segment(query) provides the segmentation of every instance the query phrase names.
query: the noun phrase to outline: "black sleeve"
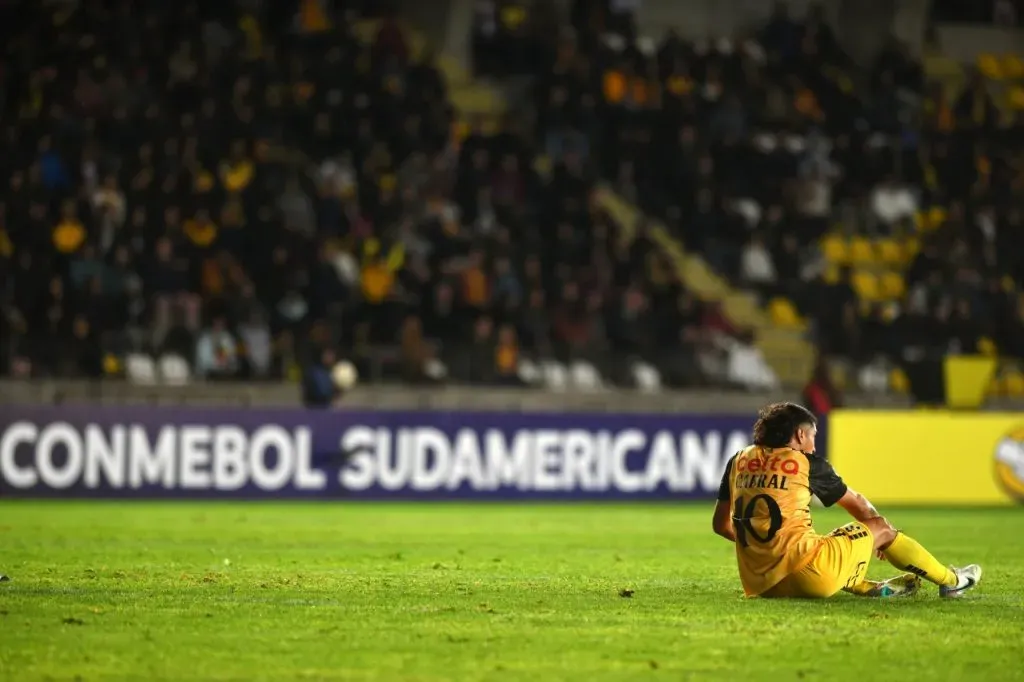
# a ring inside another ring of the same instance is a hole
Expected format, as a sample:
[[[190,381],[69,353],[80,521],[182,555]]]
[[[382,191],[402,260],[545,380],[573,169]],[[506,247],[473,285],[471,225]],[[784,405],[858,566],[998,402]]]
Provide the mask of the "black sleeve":
[[[821,457],[811,455],[807,457],[810,465],[809,480],[809,486],[813,494],[827,507],[833,506],[846,492],[848,488],[846,484],[836,472],[830,463]]]
[[[730,486],[731,474],[736,454],[727,462],[727,464],[721,480],[717,497],[718,501],[722,501],[729,502],[731,497]]]

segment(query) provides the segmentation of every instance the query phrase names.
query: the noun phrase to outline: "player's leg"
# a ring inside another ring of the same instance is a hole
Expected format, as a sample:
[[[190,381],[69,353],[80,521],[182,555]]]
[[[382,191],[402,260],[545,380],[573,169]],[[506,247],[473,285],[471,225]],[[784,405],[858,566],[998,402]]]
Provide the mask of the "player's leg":
[[[849,585],[860,585],[872,554],[872,543],[869,531],[859,524],[851,524],[823,538],[820,547],[808,565],[799,571],[788,576],[780,583],[761,596],[772,598],[795,598],[814,599],[831,597]]]
[[[914,595],[920,586],[920,578],[910,573],[899,576],[883,581],[866,580],[867,569],[875,552],[875,544],[874,535],[869,527],[856,521],[833,531],[828,538],[838,538],[840,563],[837,570],[843,582],[843,591],[859,596],[879,598]]]
[[[959,569],[946,567],[921,545],[901,531],[897,530],[882,517],[865,522],[874,537],[874,548],[881,553],[889,563],[898,568],[919,576],[939,586],[941,596],[948,597],[958,596],[980,582],[981,572],[980,566],[972,565]]]

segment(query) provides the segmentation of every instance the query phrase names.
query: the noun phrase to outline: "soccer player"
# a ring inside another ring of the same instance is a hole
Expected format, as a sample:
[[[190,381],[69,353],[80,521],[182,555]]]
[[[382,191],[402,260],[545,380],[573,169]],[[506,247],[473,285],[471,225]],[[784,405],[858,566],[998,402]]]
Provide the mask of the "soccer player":
[[[714,532],[735,543],[740,576],[746,596],[813,598],[830,597],[842,590],[861,596],[886,597],[911,595],[919,589],[921,577],[938,585],[941,597],[959,597],[980,582],[981,567],[947,568],[915,540],[893,527],[866,498],[848,487],[827,461],[814,454],[818,420],[807,409],[792,403],[776,403],[762,409],[753,430],[754,443],[731,458],[722,479],[713,520]],[[812,493],[827,507],[838,503],[856,520],[823,536],[813,530],[809,506]],[[873,553],[907,574],[882,582],[867,581],[864,577]]]

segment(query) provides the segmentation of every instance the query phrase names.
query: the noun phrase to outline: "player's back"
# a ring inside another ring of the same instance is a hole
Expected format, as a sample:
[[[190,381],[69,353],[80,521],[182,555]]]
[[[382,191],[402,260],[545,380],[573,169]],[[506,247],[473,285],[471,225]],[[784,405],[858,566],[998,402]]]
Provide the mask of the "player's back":
[[[800,570],[810,562],[819,548],[821,539],[813,530],[810,514],[810,502],[812,494],[812,477],[818,476],[823,464],[820,458],[787,448],[769,448],[753,445],[740,452],[729,462],[727,474],[739,569],[745,592],[748,596],[761,594],[791,573]]]

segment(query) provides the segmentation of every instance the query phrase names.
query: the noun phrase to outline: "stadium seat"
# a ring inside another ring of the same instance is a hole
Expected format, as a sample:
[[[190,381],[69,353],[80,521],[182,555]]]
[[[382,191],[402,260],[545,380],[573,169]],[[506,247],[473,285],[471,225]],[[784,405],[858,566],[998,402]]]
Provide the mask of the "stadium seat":
[[[585,390],[595,390],[601,388],[602,384],[601,376],[595,367],[588,362],[578,360],[571,363],[569,370],[572,384],[576,387]]]
[[[900,244],[894,239],[887,238],[878,240],[876,244],[877,251],[880,259],[884,264],[892,266],[898,265],[902,263],[904,254]]]
[[[841,391],[846,390],[848,383],[848,374],[845,368],[834,363],[828,366],[828,374],[831,381],[836,388]]]
[[[1002,57],[1001,64],[1002,72],[1008,80],[1024,79],[1024,62],[1020,55],[1010,53]]]
[[[775,297],[769,303],[769,312],[773,323],[778,326],[786,328],[795,328],[801,326],[801,319],[794,305],[788,299],[781,297]]]
[[[530,386],[539,384],[543,378],[543,373],[540,367],[534,361],[524,358],[519,360],[517,371],[518,378],[526,384]]]
[[[568,371],[564,365],[554,360],[546,360],[541,363],[541,367],[543,374],[543,380],[545,387],[551,390],[560,391],[565,390],[568,384]]]
[[[990,53],[984,53],[977,56],[977,65],[978,69],[987,79],[992,80],[999,81],[1003,79],[1005,75],[1001,61],[997,56]]]
[[[191,378],[190,368],[187,361],[179,355],[173,354],[168,354],[162,356],[158,361],[159,375],[163,383],[174,386],[179,386],[188,384]]]
[[[632,366],[632,377],[636,386],[641,392],[648,393],[656,393],[660,391],[662,386],[661,376],[655,367],[648,363],[643,361],[635,361]]]
[[[432,358],[427,360],[424,366],[424,374],[431,379],[438,381],[445,379],[448,375],[448,368],[440,359]]]
[[[872,244],[868,239],[861,237],[854,237],[850,243],[850,259],[853,264],[870,264],[876,261],[876,254]]]
[[[920,249],[920,240],[915,237],[909,237],[903,241],[901,246],[902,254],[902,260],[904,264],[909,264],[916,256]]]
[[[874,273],[864,270],[858,270],[853,273],[851,280],[852,287],[862,301],[876,301],[880,299],[881,295],[880,287],[878,278]]]
[[[991,357],[998,357],[998,350],[994,342],[989,338],[983,337],[978,340],[976,350],[980,354]]]
[[[1015,398],[1024,397],[1024,373],[1015,370],[1006,375],[1003,379],[1003,385],[1006,396]]]
[[[1015,86],[1009,89],[1007,100],[1010,107],[1015,110],[1024,110],[1024,87],[1019,86]]]
[[[873,364],[863,366],[859,369],[857,375],[858,385],[861,390],[868,393],[884,393],[887,388],[888,378],[885,370]]]
[[[889,372],[888,381],[890,390],[898,394],[903,395],[909,393],[909,381],[904,371],[900,368],[894,368]]]
[[[849,245],[844,238],[839,235],[833,234],[827,236],[822,239],[822,251],[825,258],[828,262],[840,265],[849,263],[850,259]]]
[[[889,300],[900,299],[906,294],[906,287],[904,279],[900,273],[893,271],[886,271],[880,278],[880,291],[882,298]]]
[[[922,210],[915,213],[914,219],[915,227],[919,232],[923,232],[929,230],[929,215],[927,211]]]
[[[156,384],[158,376],[156,365],[151,357],[147,355],[139,353],[131,353],[125,359],[125,371],[127,379],[134,383],[148,385]]]
[[[940,206],[934,206],[929,209],[929,219],[930,229],[936,229],[942,226],[948,215],[948,213],[946,209]]]
[[[103,359],[103,371],[106,376],[119,376],[124,370],[124,369],[120,360],[117,356],[111,353],[106,353]]]

